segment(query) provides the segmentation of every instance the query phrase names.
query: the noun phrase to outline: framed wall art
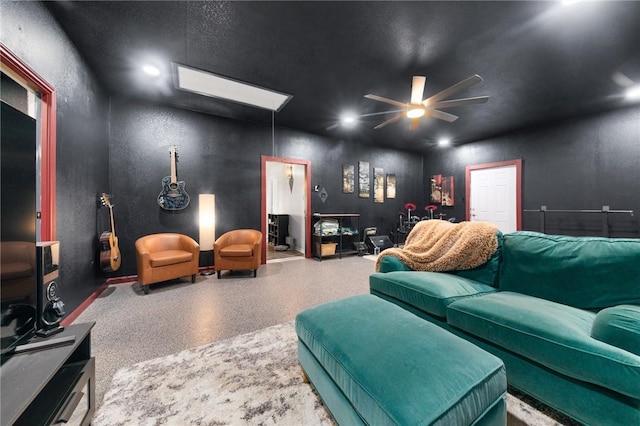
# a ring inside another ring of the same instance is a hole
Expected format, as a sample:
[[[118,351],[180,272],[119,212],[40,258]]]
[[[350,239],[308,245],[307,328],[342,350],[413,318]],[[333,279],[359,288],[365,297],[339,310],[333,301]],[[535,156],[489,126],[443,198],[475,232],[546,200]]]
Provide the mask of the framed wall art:
[[[354,193],[355,165],[343,165],[342,174],[343,189],[343,193]]]
[[[442,175],[434,175],[431,177],[430,190],[430,199],[432,203],[441,203],[442,199],[442,193],[441,195],[442,185]]]
[[[369,162],[364,161],[360,161],[358,165],[359,167],[358,171],[359,189],[359,197],[364,198],[370,198],[370,181]]]
[[[442,202],[442,206],[454,206],[454,177],[452,176],[442,178],[442,186],[441,190]]]
[[[395,174],[387,174],[386,179],[386,195],[387,199],[395,199],[396,197],[396,178]]]
[[[373,168],[374,182],[374,203],[384,203],[384,173],[382,168]]]

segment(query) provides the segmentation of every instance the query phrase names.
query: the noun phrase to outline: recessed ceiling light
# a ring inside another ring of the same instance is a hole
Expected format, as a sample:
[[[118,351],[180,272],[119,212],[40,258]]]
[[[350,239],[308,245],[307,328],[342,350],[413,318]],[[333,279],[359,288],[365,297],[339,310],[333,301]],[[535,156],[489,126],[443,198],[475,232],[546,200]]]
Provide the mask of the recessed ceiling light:
[[[174,81],[176,87],[183,90],[192,92],[207,96],[224,99],[273,111],[279,111],[292,97],[292,95],[281,93],[217,75],[212,73],[173,63]]]
[[[438,144],[441,146],[448,146],[450,143],[450,139],[446,138],[441,138],[440,140],[439,138]]]
[[[347,126],[345,127],[350,127],[354,126],[356,122],[356,118],[354,115],[350,114],[346,114],[341,117],[341,121],[342,125]]]
[[[640,100],[640,85],[636,85],[636,86],[631,87],[626,91],[625,96],[627,99],[632,100]]]
[[[159,76],[161,73],[160,69],[155,66],[148,64],[147,64],[143,66],[142,69],[145,73],[151,76]]]

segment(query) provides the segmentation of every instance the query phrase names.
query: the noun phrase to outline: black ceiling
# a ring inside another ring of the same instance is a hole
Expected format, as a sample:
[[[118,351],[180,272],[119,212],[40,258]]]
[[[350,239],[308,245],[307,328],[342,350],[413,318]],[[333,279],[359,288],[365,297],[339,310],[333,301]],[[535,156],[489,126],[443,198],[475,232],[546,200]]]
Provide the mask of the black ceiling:
[[[624,87],[617,72],[640,84],[640,1],[588,1],[566,6],[557,1],[339,2],[289,2],[141,1],[73,2],[45,2],[109,92],[134,98],[143,98],[189,109],[244,120],[271,123],[272,112],[184,92],[173,88],[170,62],[183,64],[293,95],[293,99],[275,116],[275,124],[317,134],[410,150],[423,150],[441,137],[449,137],[456,145],[485,138],[511,130],[599,110],[625,106]],[[476,73],[485,81],[454,95],[458,97],[490,95],[489,103],[446,110],[461,117],[452,123],[425,117],[416,131],[410,131],[406,119],[375,131],[373,127],[385,120],[385,116],[368,117],[351,131],[334,125],[345,110],[365,114],[395,109],[363,97],[368,92],[409,103],[412,75],[426,75],[425,98]],[[143,60],[159,60],[167,74],[158,81],[142,76],[139,70]]]

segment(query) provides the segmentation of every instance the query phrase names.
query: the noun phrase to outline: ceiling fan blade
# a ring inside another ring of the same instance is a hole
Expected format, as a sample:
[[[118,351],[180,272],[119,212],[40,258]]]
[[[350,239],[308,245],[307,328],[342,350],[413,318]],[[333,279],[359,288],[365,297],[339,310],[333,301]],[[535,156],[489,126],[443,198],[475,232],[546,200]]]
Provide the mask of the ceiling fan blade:
[[[400,113],[388,120],[374,127],[375,130],[377,130],[387,125],[395,122],[399,120],[404,116],[402,115],[404,114]]]
[[[437,110],[432,110],[430,109],[425,111],[425,115],[429,116],[449,122],[453,122],[459,118],[458,116],[441,111]]]
[[[361,118],[373,116],[389,114],[393,113],[397,113],[405,111],[404,109],[401,109],[397,110],[393,110],[380,112],[370,113],[360,115]]]
[[[409,105],[395,100],[389,99],[381,96],[370,94],[368,94],[363,97],[370,99],[386,103],[403,108],[408,108]]]
[[[438,102],[429,105],[429,109],[440,109],[454,107],[462,106],[480,104],[485,103],[489,100],[489,96],[482,96],[478,97],[465,98]]]
[[[422,104],[425,106],[429,106],[440,101],[440,100],[448,97],[459,91],[472,85],[480,82],[484,80],[477,74],[472,76],[438,93],[423,101]]]
[[[424,90],[426,79],[426,77],[422,76],[413,76],[412,86],[411,99],[411,104],[416,105],[421,103],[423,99]]]

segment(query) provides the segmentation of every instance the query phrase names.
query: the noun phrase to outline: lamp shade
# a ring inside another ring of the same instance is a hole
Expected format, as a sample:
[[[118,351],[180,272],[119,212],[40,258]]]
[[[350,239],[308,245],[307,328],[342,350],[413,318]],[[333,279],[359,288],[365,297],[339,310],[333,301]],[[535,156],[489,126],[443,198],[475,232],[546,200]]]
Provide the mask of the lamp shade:
[[[201,251],[206,251],[213,250],[213,246],[215,241],[215,194],[199,194],[199,242]]]

